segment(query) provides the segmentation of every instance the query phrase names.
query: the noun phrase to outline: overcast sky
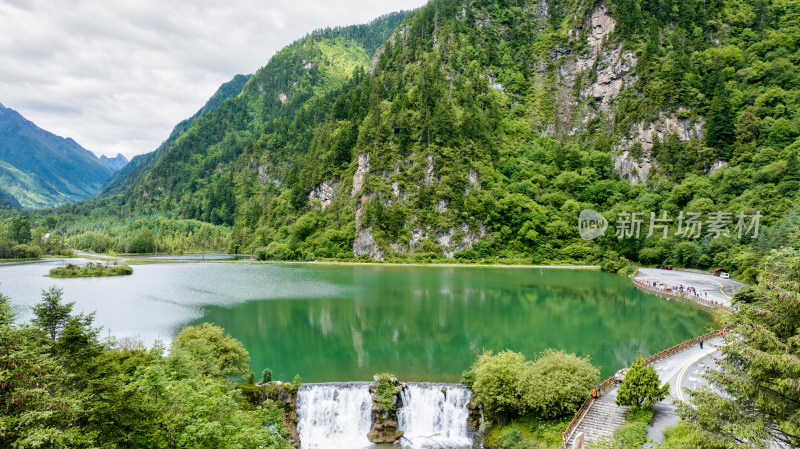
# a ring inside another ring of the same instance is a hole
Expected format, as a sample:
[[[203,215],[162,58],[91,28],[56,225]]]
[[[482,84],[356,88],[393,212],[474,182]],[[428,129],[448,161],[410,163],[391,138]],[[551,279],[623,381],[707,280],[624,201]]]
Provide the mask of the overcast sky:
[[[250,74],[266,64],[270,57],[281,48],[317,28],[364,23],[383,14],[403,9],[408,10],[422,6],[426,0],[223,0],[0,0],[0,103],[17,111],[43,129],[64,137],[70,137],[98,155],[114,156],[119,152],[129,158],[156,149],[178,122],[193,115],[223,82],[229,81],[236,73]]]

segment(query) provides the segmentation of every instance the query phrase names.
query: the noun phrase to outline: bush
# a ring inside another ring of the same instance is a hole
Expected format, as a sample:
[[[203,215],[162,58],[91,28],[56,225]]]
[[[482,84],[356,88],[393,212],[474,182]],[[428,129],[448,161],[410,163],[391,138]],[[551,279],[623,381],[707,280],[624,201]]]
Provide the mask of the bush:
[[[550,349],[546,352],[525,370],[520,380],[522,397],[526,407],[535,411],[544,418],[553,418],[571,413],[585,400],[592,388],[599,381],[599,370],[592,365],[588,357],[582,358],[575,355]]]
[[[639,449],[647,440],[647,431],[648,423],[638,422],[626,424],[614,431],[614,438],[621,443],[621,447],[627,449],[629,448],[634,449],[634,448]]]
[[[52,277],[63,278],[86,277],[101,277],[129,275],[133,274],[133,268],[127,265],[120,265],[108,266],[97,263],[89,263],[82,267],[77,265],[69,264],[64,267],[56,267],[50,270],[49,275]]]
[[[522,354],[507,350],[495,355],[488,351],[479,356],[473,365],[470,376],[465,373],[462,377],[466,382],[472,381],[472,389],[476,398],[483,406],[488,418],[502,422],[510,418],[532,410],[540,417],[549,419],[572,413],[585,400],[591,389],[598,382],[599,372],[590,362],[588,358],[583,358],[561,351],[547,350],[535,362],[528,362]]]
[[[466,370],[462,372],[462,377],[461,375],[460,383],[464,385],[470,389],[472,389],[474,384],[475,378],[474,374],[472,370]]]
[[[25,259],[36,259],[41,256],[41,252],[40,248],[34,246],[30,246],[26,244],[19,244],[11,248],[11,252],[14,258]]]
[[[394,386],[396,382],[392,375],[387,373],[383,373],[376,376],[376,388],[374,396],[374,403],[378,406],[379,410],[386,411],[392,410],[395,406],[395,400],[397,392],[397,387]]]
[[[647,442],[647,427],[652,420],[654,415],[654,410],[652,406],[644,407],[632,407],[629,411],[626,417],[627,423],[614,431],[613,437],[606,437],[589,445],[592,449],[638,449]]]
[[[483,406],[484,411],[489,419],[504,421],[508,418],[519,414],[524,411],[524,405],[518,392],[519,388],[519,380],[527,367],[524,355],[508,350],[506,350],[495,355],[490,351],[479,355],[471,368],[474,375],[473,391],[476,398]]]
[[[503,442],[503,449],[526,449],[530,447],[527,443],[523,440],[519,430],[515,428],[512,428],[505,431],[502,436]]]

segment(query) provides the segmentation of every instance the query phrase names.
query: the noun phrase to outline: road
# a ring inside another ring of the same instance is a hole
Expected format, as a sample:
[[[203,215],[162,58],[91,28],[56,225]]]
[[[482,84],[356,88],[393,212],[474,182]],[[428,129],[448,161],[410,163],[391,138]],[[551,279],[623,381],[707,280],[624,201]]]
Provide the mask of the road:
[[[694,287],[701,295],[707,294],[707,299],[719,302],[727,306],[731,306],[731,298],[738,289],[745,284],[729,279],[723,279],[706,272],[683,270],[667,270],[651,268],[640,268],[636,276],[636,279],[659,282],[675,287],[682,285],[685,287],[690,286]]]
[[[721,354],[718,348],[723,342],[720,337],[704,343],[704,348],[700,349],[699,345],[683,351],[668,358],[655,363],[654,366],[662,383],[669,383],[669,397],[655,406],[655,413],[653,421],[648,428],[648,439],[655,441],[663,441],[663,429],[680,421],[675,411],[678,403],[689,401],[690,397],[687,391],[696,391],[708,383],[703,378],[703,374],[711,369],[715,370],[719,369],[715,360]]]

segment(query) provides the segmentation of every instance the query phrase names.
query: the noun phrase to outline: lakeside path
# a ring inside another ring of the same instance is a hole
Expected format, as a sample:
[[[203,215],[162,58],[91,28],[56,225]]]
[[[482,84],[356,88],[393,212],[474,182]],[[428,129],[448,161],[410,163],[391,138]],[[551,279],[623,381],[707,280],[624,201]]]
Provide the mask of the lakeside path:
[[[702,271],[696,270],[685,270],[681,269],[669,270],[650,268],[640,268],[635,278],[637,280],[661,283],[670,287],[689,286],[694,287],[701,296],[708,299],[722,304],[727,307],[731,307],[731,298],[738,289],[745,284],[729,279],[724,279]]]
[[[718,345],[722,344],[722,338],[714,338],[704,343],[704,348],[700,350],[699,343],[652,364],[658,374],[662,384],[670,383],[669,395],[665,400],[656,405],[653,422],[648,426],[648,439],[663,441],[663,429],[676,423],[679,419],[675,411],[677,403],[687,401],[689,397],[685,390],[696,391],[707,382],[701,377],[705,370],[717,368],[713,359],[719,355]],[[585,443],[595,441],[603,436],[611,436],[615,430],[626,423],[625,417],[629,408],[615,405],[615,401],[619,388],[618,384],[608,390],[599,398],[593,402],[570,436],[565,447],[571,448],[578,434],[583,433]]]
[[[662,384],[669,383],[669,396],[663,401],[655,405],[654,419],[648,427],[647,439],[657,442],[664,441],[663,430],[679,421],[676,411],[677,405],[682,402],[689,402],[690,396],[687,391],[696,391],[708,383],[702,376],[709,369],[718,370],[716,360],[721,354],[719,348],[723,343],[723,338],[715,338],[704,343],[703,349],[696,345],[654,364]]]

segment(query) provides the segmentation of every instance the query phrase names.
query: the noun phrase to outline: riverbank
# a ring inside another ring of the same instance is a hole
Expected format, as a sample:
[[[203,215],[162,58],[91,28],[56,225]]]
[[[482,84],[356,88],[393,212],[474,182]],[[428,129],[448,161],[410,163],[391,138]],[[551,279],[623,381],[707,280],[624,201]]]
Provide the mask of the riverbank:
[[[117,260],[136,264],[141,263],[186,263],[207,262],[230,263],[270,264],[289,265],[352,266],[388,266],[411,267],[448,267],[452,268],[463,267],[473,267],[539,269],[599,270],[600,265],[568,265],[564,264],[554,265],[544,265],[500,263],[493,264],[445,262],[439,263],[435,262],[427,263],[410,263],[370,261],[337,261],[333,260],[313,261],[259,261],[248,259],[233,260],[221,258],[219,253],[212,253],[208,259],[202,254],[137,256],[131,255],[117,255],[101,254],[84,251],[75,251],[75,256],[104,260]]]

